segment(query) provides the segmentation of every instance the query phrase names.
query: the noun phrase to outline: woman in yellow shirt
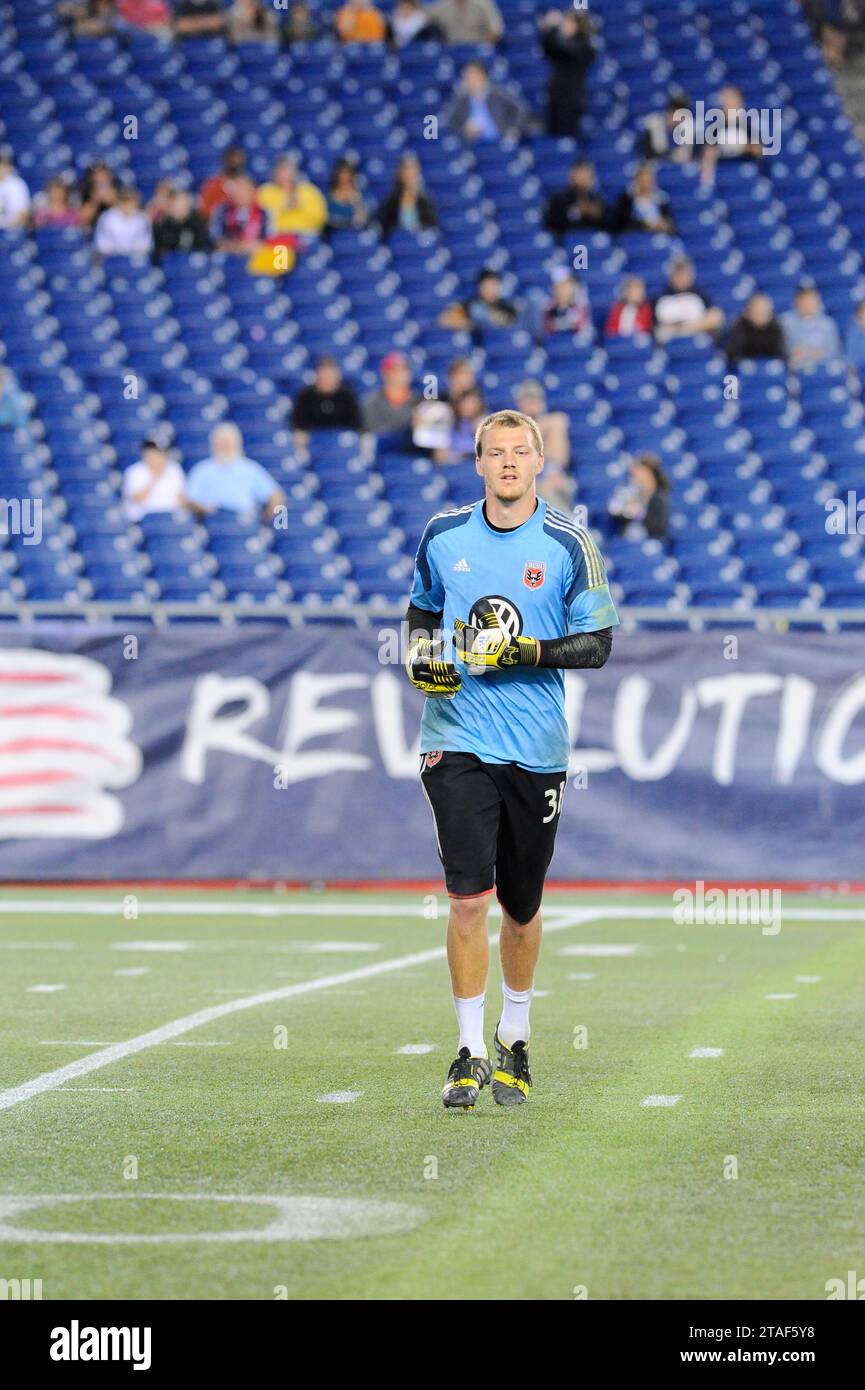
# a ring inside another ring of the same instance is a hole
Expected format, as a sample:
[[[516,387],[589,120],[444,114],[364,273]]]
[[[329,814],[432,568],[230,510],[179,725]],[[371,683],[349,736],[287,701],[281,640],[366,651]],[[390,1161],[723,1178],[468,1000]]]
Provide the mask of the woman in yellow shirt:
[[[297,166],[292,156],[281,156],[274,166],[271,182],[262,185],[258,191],[258,203],[270,214],[273,232],[278,235],[292,233],[302,235],[319,235],[327,222],[327,204],[324,196],[312,183],[298,178]]]

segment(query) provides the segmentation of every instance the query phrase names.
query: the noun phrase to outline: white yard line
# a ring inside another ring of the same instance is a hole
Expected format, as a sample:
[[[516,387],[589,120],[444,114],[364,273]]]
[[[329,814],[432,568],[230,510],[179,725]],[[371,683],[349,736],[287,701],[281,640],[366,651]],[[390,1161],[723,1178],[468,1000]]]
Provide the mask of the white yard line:
[[[116,1043],[50,1072],[45,1073],[19,1085],[0,1092],[0,1110],[8,1109],[39,1094],[59,1089],[69,1080],[92,1073],[144,1050],[169,1041],[221,1018],[256,1007],[394,972],[442,959],[447,954],[444,946],[437,947],[331,975],[327,975],[244,997],[202,1009],[127,1040]],[[592,919],[594,909],[572,909],[569,916],[546,924],[547,933],[583,924]]]

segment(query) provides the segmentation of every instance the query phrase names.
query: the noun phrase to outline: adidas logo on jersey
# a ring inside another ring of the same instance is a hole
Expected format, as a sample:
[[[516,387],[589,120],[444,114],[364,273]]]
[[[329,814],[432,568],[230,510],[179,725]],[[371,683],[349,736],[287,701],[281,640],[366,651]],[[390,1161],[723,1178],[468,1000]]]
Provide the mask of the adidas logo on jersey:
[[[470,566],[463,557],[454,564],[453,569],[454,571],[463,572],[470,572]]]

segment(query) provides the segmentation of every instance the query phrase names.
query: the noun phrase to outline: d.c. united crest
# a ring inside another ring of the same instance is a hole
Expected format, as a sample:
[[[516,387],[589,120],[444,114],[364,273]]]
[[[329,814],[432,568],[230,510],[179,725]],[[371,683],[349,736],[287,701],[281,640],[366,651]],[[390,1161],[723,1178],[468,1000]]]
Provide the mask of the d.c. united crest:
[[[543,584],[545,577],[545,563],[527,562],[525,569],[523,579],[524,584],[531,589],[537,589]]]

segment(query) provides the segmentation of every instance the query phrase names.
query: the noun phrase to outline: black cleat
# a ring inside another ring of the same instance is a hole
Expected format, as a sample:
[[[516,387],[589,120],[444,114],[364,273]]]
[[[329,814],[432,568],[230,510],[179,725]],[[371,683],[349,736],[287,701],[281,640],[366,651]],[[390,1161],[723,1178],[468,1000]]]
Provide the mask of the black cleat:
[[[443,1105],[448,1108],[473,1109],[481,1089],[490,1083],[492,1068],[489,1058],[472,1057],[467,1047],[463,1047],[449,1069],[448,1078],[442,1093]]]

